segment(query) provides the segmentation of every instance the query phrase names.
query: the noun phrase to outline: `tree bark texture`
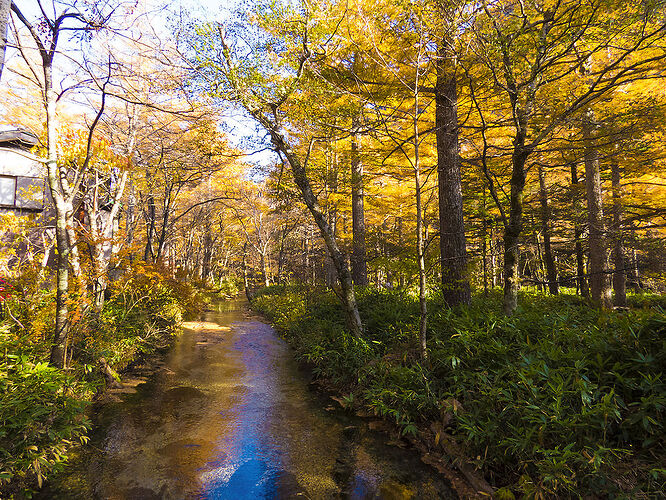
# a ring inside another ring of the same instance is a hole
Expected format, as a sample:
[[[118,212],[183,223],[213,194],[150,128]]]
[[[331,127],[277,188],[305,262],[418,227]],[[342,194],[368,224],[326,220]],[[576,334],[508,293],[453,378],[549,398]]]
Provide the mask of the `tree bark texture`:
[[[147,262],[154,262],[155,258],[153,248],[153,238],[155,234],[155,227],[156,209],[154,197],[149,194],[147,202],[148,207],[145,213],[146,223],[146,242],[143,260]]]
[[[205,233],[204,240],[204,244],[202,262],[201,274],[201,278],[204,283],[208,283],[211,273],[211,262],[213,250],[213,239],[211,234],[211,230],[210,226],[208,226]]]
[[[9,21],[10,11],[12,0],[0,0],[0,78],[1,78],[4,67],[7,39],[7,33]]]
[[[420,312],[419,329],[419,345],[421,358],[425,361],[428,357],[427,348],[427,324],[428,316],[427,305],[426,274],[425,257],[424,228],[421,175],[420,168],[420,141],[418,117],[419,107],[418,90],[416,90],[414,96],[413,127],[413,137],[414,159],[413,163],[415,186],[416,218],[417,246],[417,259],[419,275],[419,308]],[[418,89],[418,73],[414,88]]]
[[[486,199],[485,186],[484,184],[483,195],[482,227],[482,261],[483,281],[484,295],[488,295],[488,229],[486,207]]]
[[[495,226],[495,221],[492,221],[490,228],[489,249],[490,255],[490,268],[491,284],[494,289],[497,285],[497,274],[496,270],[497,266],[496,261],[496,248],[495,237],[496,233]]]
[[[118,183],[117,190],[110,201],[112,205],[108,211],[100,209],[98,186],[99,182],[98,173],[95,174],[91,198],[84,203],[89,226],[91,254],[94,274],[93,285],[93,292],[95,311],[101,312],[104,304],[105,294],[109,281],[109,267],[111,260],[118,250],[113,241],[114,224],[118,217],[121,206],[121,200],[124,193],[128,177],[128,171],[124,171]]]
[[[613,276],[614,306],[626,307],[627,303],[626,290],[626,268],[623,244],[622,211],[622,205],[621,194],[622,188],[621,184],[619,164],[615,154],[611,159],[611,177],[613,196],[613,257],[614,269]]]
[[[55,330],[50,355],[50,363],[59,368],[64,368],[66,364],[69,332],[69,270],[71,250],[70,233],[67,228],[68,220],[73,220],[73,207],[70,200],[62,192],[61,183],[67,179],[60,179],[61,174],[59,170],[57,157],[55,119],[56,107],[56,95],[52,88],[52,76],[51,61],[43,59],[44,79],[44,92],[46,112],[47,142],[47,168],[48,182],[52,198],[54,200],[56,220],[56,245],[57,261],[56,284],[56,318]]]
[[[589,278],[592,303],[603,309],[608,309],[611,305],[611,289],[608,277],[608,259],[605,238],[605,230],[601,184],[599,155],[595,142],[596,131],[594,116],[592,110],[588,110],[585,115],[583,123],[583,136],[585,143],[585,151],[584,156],[588,214],[589,238]]]
[[[351,138],[351,194],[352,216],[353,247],[351,262],[352,266],[352,277],[354,284],[361,286],[368,286],[366,247],[366,233],[364,213],[363,165],[359,156],[358,138],[355,131]],[[352,124],[354,131],[358,126],[358,119],[355,117]]]
[[[509,216],[504,233],[504,288],[503,309],[506,315],[512,314],[517,307],[517,296],[519,288],[519,262],[520,258],[519,239],[523,225],[523,202],[526,177],[525,172],[525,164],[529,153],[524,148],[524,135],[519,131],[515,140],[512,162],[513,167],[511,181],[510,206]]]
[[[291,168],[294,180],[300,191],[304,202],[318,227],[323,238],[336,271],[341,290],[340,297],[345,314],[347,326],[353,335],[360,337],[363,329],[356,301],[350,268],[345,255],[339,248],[336,241],[334,230],[329,224],[312,190],[305,168],[292,149],[278,125],[271,122],[259,113],[252,114],[270,134],[273,143],[278,151],[285,157]]]
[[[244,287],[246,297],[249,303],[252,299],[252,294],[250,289],[250,285],[248,275],[246,258],[247,254],[247,242],[245,242],[243,247],[242,262],[242,267]]]
[[[265,252],[265,248],[262,248],[263,251],[259,252],[260,258],[260,263],[263,281],[264,286],[267,287],[270,285],[269,275],[266,256]]]
[[[574,226],[574,238],[577,269],[577,287],[582,297],[589,300],[589,289],[586,277],[584,253],[582,242],[582,235],[583,231],[580,223],[578,219],[578,215],[581,209],[579,201],[579,194],[577,191],[579,187],[579,181],[576,163],[571,163],[570,166],[572,182],[572,187],[574,191],[573,202]]]
[[[545,176],[541,164],[538,164],[538,170],[540,189],[541,217],[541,223],[543,236],[544,256],[549,293],[556,296],[559,292],[557,271],[552,249],[550,227],[551,212],[548,200],[548,195]]]
[[[450,307],[471,302],[471,294],[467,271],[466,241],[463,214],[463,206],[458,137],[457,86],[453,61],[446,55],[443,42],[437,64],[437,77],[435,90],[436,112],[435,118],[436,132],[439,209],[441,269],[443,298]]]
[[[420,354],[422,359],[427,359],[427,319],[428,315],[427,310],[426,283],[425,249],[424,245],[423,228],[422,201],[422,191],[418,161],[418,151],[416,155],[415,181],[416,191],[415,195],[416,199],[416,219],[417,241],[417,258],[419,273],[419,309],[420,313],[419,328],[419,344]],[[418,136],[415,134],[417,141]]]

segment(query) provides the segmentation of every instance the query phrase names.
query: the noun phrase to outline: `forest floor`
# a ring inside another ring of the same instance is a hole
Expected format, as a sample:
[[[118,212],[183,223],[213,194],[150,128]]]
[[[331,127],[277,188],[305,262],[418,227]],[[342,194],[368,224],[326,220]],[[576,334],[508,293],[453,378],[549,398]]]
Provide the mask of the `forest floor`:
[[[575,295],[550,296],[533,292],[522,292],[518,312],[509,318],[501,313],[501,291],[475,297],[470,307],[449,310],[436,296],[429,302],[429,361],[420,360],[417,349],[418,301],[407,293],[371,289],[359,290],[358,301],[365,328],[363,339],[347,334],[339,304],[330,291],[291,286],[273,286],[258,292],[252,307],[267,316],[326,387],[338,392],[337,402],[351,411],[384,417],[426,454],[431,463],[454,464],[478,491],[491,485],[497,498],[571,496],[627,498],[662,496],[666,490],[666,460],[663,423],[666,395],[663,373],[666,360],[664,297],[643,294],[631,297],[632,309],[605,313],[591,308]]]

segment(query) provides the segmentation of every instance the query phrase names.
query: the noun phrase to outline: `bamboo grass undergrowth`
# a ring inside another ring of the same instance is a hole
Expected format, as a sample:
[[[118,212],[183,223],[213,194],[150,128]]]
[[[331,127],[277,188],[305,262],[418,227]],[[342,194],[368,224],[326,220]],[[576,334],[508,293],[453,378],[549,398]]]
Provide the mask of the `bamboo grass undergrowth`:
[[[666,360],[666,316],[659,306],[604,313],[589,307],[575,295],[549,296],[535,292],[521,292],[519,310],[509,318],[501,313],[501,291],[476,296],[469,308],[448,309],[436,295],[429,300],[429,363],[421,362],[417,352],[418,301],[401,292],[368,288],[359,291],[358,298],[365,329],[361,339],[348,335],[333,293],[323,290],[289,286],[267,288],[258,293],[252,306],[267,316],[295,349],[298,358],[312,365],[315,375],[331,382],[344,394],[345,400],[397,423],[405,434],[417,434],[434,422],[439,422],[468,449],[469,455],[493,485],[518,496],[535,497],[631,497],[663,494],[666,477],[663,424],[666,395],[663,372]]]

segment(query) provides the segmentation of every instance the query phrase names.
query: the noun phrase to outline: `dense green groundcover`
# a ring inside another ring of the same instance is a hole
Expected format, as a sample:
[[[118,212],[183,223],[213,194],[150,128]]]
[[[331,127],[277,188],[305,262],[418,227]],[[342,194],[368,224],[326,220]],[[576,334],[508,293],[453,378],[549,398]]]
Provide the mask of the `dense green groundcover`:
[[[629,497],[664,495],[666,480],[663,419],[666,396],[664,369],[666,358],[666,316],[657,299],[633,298],[645,308],[619,312],[601,312],[590,308],[574,295],[549,296],[525,292],[520,295],[521,308],[511,317],[502,315],[500,291],[475,297],[471,307],[450,310],[435,296],[429,303],[429,363],[419,361],[416,348],[418,305],[414,297],[395,291],[360,289],[357,299],[366,330],[363,339],[355,339],[345,331],[342,312],[333,293],[320,290],[275,286],[260,291],[252,306],[269,317],[302,359],[312,364],[316,374],[336,384],[349,401],[392,419],[407,433],[417,433],[431,421],[443,421],[465,446],[491,483],[528,497],[561,496]]]
[[[43,480],[62,470],[73,445],[85,442],[90,425],[86,413],[90,400],[105,385],[98,360],[103,357],[113,369],[121,370],[142,356],[169,345],[175,331],[174,327],[184,315],[195,313],[201,306],[201,293],[190,286],[164,276],[157,268],[140,264],[132,267],[109,288],[110,295],[100,315],[85,305],[86,297],[75,297],[78,308],[72,307],[72,360],[67,371],[47,365],[54,314],[54,292],[45,288],[43,278],[28,271],[12,282],[13,291],[0,317],[0,498],[27,498],[41,485]]]

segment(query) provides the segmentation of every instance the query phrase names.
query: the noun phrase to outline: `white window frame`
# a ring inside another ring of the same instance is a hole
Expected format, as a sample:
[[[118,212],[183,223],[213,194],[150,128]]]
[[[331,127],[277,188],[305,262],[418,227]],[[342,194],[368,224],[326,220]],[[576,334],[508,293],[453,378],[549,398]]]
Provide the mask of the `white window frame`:
[[[18,178],[17,176],[7,175],[1,174],[0,178],[13,180],[14,184],[14,189],[12,202],[13,203],[9,204],[0,203],[0,207],[10,207],[15,208],[16,206],[17,188],[18,182]]]

